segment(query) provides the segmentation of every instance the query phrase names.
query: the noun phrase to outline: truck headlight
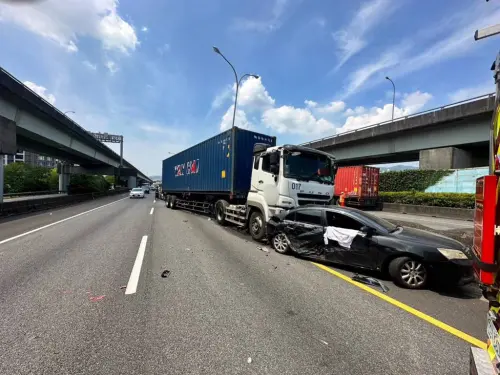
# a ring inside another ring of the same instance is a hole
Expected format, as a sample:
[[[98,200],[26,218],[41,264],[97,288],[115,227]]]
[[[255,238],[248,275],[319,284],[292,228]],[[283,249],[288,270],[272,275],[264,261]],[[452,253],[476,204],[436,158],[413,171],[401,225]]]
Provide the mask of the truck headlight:
[[[460,250],[452,249],[441,248],[437,248],[438,251],[444,256],[448,259],[450,260],[469,259],[465,253]]]

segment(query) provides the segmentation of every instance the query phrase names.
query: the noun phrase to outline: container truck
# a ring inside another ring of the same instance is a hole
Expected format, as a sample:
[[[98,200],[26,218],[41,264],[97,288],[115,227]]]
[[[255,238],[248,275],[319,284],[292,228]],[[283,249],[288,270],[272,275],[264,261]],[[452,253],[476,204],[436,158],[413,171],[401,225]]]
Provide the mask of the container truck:
[[[336,169],[335,159],[331,155],[315,149],[292,145],[276,146],[276,138],[270,136],[234,127],[164,160],[162,167],[162,190],[166,205],[170,209],[181,208],[215,215],[216,221],[222,225],[229,223],[248,228],[250,233],[256,241],[265,238],[266,224],[271,216],[298,206],[310,204],[329,204],[332,198]]]
[[[377,208],[381,207],[378,194],[379,186],[379,176],[380,172],[379,168],[366,166],[351,166],[347,167],[339,167],[336,176],[335,180],[333,200],[335,204],[338,202],[342,193],[344,194],[344,201],[346,206],[361,208]]]

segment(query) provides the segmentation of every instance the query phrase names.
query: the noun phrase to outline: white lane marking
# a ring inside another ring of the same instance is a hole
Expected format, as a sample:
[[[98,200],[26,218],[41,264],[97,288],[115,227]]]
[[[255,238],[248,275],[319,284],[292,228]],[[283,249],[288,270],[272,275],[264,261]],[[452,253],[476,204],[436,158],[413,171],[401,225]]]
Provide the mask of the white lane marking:
[[[154,211],[154,207],[152,207],[150,211],[150,215],[152,215]]]
[[[15,236],[5,239],[0,241],[0,245],[11,241],[25,236],[39,231],[50,227],[61,223],[75,218],[86,214],[105,207],[116,203],[123,200],[128,199],[128,197],[126,197],[110,203],[100,206],[84,212],[77,214],[61,220],[54,222],[38,228],[31,230]]]
[[[156,199],[155,198],[154,203],[156,203]]]
[[[138,283],[144,256],[148,237],[146,234],[142,238],[134,264],[126,289],[125,294],[132,294],[136,293]]]

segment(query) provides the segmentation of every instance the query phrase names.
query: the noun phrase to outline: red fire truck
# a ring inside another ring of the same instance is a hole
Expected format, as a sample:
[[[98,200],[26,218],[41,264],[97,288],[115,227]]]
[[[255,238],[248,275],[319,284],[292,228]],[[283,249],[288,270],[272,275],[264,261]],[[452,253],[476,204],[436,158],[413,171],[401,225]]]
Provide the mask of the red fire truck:
[[[500,89],[500,52],[493,66],[496,89],[496,99],[490,134],[490,174],[476,180],[476,201],[474,223],[474,240],[472,252],[474,257],[474,268],[484,297],[490,302],[486,320],[487,341],[486,349],[471,347],[470,362],[470,374],[487,375],[500,375],[500,206],[499,202],[500,188],[500,103],[499,99]],[[479,40],[500,33],[500,25],[476,31],[475,39]]]

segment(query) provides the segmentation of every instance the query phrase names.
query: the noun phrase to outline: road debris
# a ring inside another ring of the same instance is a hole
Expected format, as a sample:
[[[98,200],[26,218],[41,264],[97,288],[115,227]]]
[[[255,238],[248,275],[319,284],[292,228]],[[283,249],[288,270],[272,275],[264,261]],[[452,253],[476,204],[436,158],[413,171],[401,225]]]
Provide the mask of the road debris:
[[[188,220],[186,219],[184,220],[182,221],[184,222],[188,222]]]
[[[277,265],[273,265],[273,269],[275,270],[279,267]]]
[[[211,221],[211,218],[206,219],[209,221]]]
[[[105,295],[100,295],[102,296],[91,296],[90,299],[91,302],[95,302],[100,301],[104,299]]]
[[[126,289],[127,286],[126,285],[122,285],[121,287],[120,285],[120,289]]]
[[[252,362],[252,358],[250,357],[248,357],[247,362],[249,364],[253,363]]]
[[[389,290],[389,288],[379,280],[374,278],[362,275],[356,274],[355,274],[350,278],[354,281],[355,281],[372,286],[376,286],[380,287],[386,294]]]
[[[169,270],[164,270],[161,275],[162,278],[167,278],[169,276],[170,272]]]
[[[191,251],[191,249],[189,248],[184,249],[187,251]]]
[[[257,250],[258,249],[264,252],[269,253],[269,249],[268,248],[264,246],[265,247],[257,246]]]
[[[328,342],[327,342],[323,340],[319,339],[320,342],[327,346],[328,346]]]

